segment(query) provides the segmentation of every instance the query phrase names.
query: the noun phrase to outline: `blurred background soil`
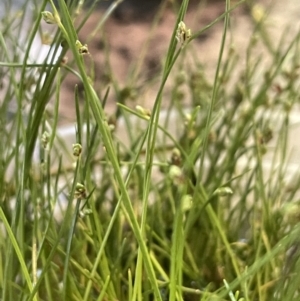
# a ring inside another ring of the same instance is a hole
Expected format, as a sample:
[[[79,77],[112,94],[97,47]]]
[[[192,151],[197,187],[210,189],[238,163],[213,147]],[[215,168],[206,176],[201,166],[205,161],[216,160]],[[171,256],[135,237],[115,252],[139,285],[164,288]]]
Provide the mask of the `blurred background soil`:
[[[103,97],[107,87],[111,87],[105,110],[111,115],[115,110],[116,102],[126,102],[126,106],[139,104],[151,109],[156,95],[162,63],[167,50],[176,21],[176,8],[167,1],[153,0],[149,1],[133,0],[124,0],[109,18],[101,29],[94,31],[112,1],[103,1],[99,9],[95,9],[79,33],[80,40],[83,44],[87,43],[91,55],[85,56],[86,66],[91,70],[90,74],[97,92]],[[267,23],[267,32],[272,42],[279,40],[285,29],[290,25],[285,34],[292,37],[299,28],[300,12],[300,1],[296,0],[258,0],[254,3],[258,8],[263,7],[269,15]],[[196,56],[198,61],[206,71],[208,78],[213,79],[222,36],[223,24],[223,19],[192,41],[193,52],[191,56]],[[237,7],[231,15],[227,50],[233,45],[243,58],[255,25],[252,18],[250,6],[246,3]],[[225,1],[219,0],[211,1],[191,1],[184,22],[194,32],[198,31],[224,13]],[[75,76],[68,74],[61,93],[61,117],[67,122],[73,121],[75,117],[74,104],[74,85],[78,84],[79,89],[82,93],[82,87],[80,82]],[[166,93],[170,92],[171,86],[166,85]],[[80,93],[81,101],[84,101],[84,94]],[[91,38],[88,38],[91,33],[94,33]],[[244,63],[241,59],[241,69]],[[232,6],[237,2],[232,1]],[[156,26],[152,26],[156,22]]]

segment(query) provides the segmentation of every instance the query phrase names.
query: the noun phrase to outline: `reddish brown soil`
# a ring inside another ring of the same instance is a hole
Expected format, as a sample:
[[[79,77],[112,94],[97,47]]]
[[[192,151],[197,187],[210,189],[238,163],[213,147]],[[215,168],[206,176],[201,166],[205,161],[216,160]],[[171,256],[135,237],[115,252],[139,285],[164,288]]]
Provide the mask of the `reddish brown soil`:
[[[161,6],[157,6],[156,0],[147,1],[148,6],[141,6],[137,10],[135,6],[138,0],[125,0],[121,7],[108,19],[103,28],[96,32],[93,37],[89,37],[103,16],[104,10],[95,10],[79,33],[79,37],[82,43],[88,43],[90,55],[85,58],[87,68],[90,72],[94,82],[94,87],[102,98],[108,86],[110,86],[110,91],[106,109],[110,113],[114,112],[116,102],[121,102],[125,97],[135,96],[135,103],[126,102],[133,107],[136,102],[151,109],[158,86],[158,82],[165,55],[174,29],[176,14],[170,5],[162,11],[156,28],[152,30],[155,18],[160,12]],[[278,47],[276,42],[281,40],[283,33],[286,41],[292,40],[299,27],[300,19],[300,1],[290,0],[285,1],[279,0],[251,0],[255,2],[261,4],[265,7],[269,15],[265,25],[267,35],[274,47]],[[193,50],[191,56],[204,66],[206,74],[211,80],[214,75],[222,37],[223,19],[190,43]],[[248,7],[244,4],[231,13],[230,27],[226,52],[232,44],[239,57],[245,57],[246,49],[253,32],[253,24]],[[184,20],[187,26],[194,33],[200,30],[214,20],[224,12],[225,1],[210,0],[212,1],[193,1]],[[81,87],[80,81],[73,76],[68,75],[63,87],[61,95],[61,111],[62,119],[69,122],[74,120],[74,85],[77,84]],[[267,61],[267,54],[259,46],[257,56],[264,56],[264,60]],[[239,65],[242,69],[246,61],[241,59]],[[170,92],[171,87],[166,86],[166,93]],[[288,25],[290,30],[285,31]],[[234,6],[234,1],[230,2]]]
[[[101,96],[107,87],[111,85],[111,90],[107,108],[110,113],[114,111],[116,101],[122,101],[122,96],[132,90],[140,92],[146,81],[150,81],[158,76],[161,70],[163,57],[166,53],[176,21],[176,15],[173,7],[161,4],[161,6],[150,5],[136,9],[129,5],[120,8],[108,19],[104,27],[91,38],[89,36],[94,30],[104,14],[104,10],[98,10],[93,13],[79,33],[80,41],[88,44],[90,56],[85,58],[87,66],[93,66],[95,88]],[[195,1],[191,5],[185,18],[185,22],[192,32],[196,32],[214,20],[224,12],[224,1],[213,1],[208,4],[202,4]],[[74,85],[78,84],[80,89],[81,84],[74,76],[68,75],[61,95],[62,99],[61,111],[66,120],[72,120],[74,115]],[[210,59],[210,54],[218,52],[220,39],[216,38],[222,27],[222,21],[205,31],[194,43],[200,47],[215,40],[213,48],[202,56]],[[233,15],[247,15],[245,5],[235,11]],[[156,28],[153,29],[153,23],[158,13],[160,16]],[[122,90],[121,95],[115,92],[113,87],[117,87]],[[147,105],[151,107],[154,99],[147,101]],[[106,64],[108,57],[110,65]],[[135,75],[132,81],[132,71]]]

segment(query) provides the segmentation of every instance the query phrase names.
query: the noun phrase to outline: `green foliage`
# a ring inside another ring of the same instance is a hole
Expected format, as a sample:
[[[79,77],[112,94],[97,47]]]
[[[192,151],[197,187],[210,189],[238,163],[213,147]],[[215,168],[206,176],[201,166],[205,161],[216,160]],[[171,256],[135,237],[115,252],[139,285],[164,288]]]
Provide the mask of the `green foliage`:
[[[267,37],[264,17],[253,14],[254,29],[245,56],[227,44],[231,14],[242,2],[231,7],[227,0],[224,14],[203,29],[191,30],[184,20],[189,1],[185,0],[177,8],[177,18],[164,60],[154,105],[151,111],[140,106],[134,111],[129,104],[139,86],[121,88],[113,78],[113,88],[120,99],[114,117],[107,116],[104,105],[111,91],[96,91],[91,78],[94,70],[85,63],[84,56],[89,56],[88,41],[79,41],[78,33],[96,5],[84,11],[82,3],[58,1],[57,5],[50,1],[46,11],[46,2],[28,1],[24,4],[23,11],[32,9],[33,20],[23,45],[19,45],[18,37],[25,22],[24,15],[12,14],[9,5],[1,21],[0,45],[1,87],[0,129],[1,133],[0,156],[0,221],[0,300],[162,300],[248,300],[297,300],[299,293],[299,224],[300,208],[298,191],[300,175],[291,168],[288,149],[293,113],[299,102],[299,32],[290,43],[281,43],[277,50]],[[79,87],[74,86],[74,105],[76,113],[76,130],[72,142],[62,135],[59,120],[60,93],[67,73],[74,73],[83,85],[85,102],[80,103]],[[195,55],[194,39],[221,20],[225,22],[214,79],[210,78],[201,59]],[[54,38],[47,57],[43,64],[31,63],[28,58],[44,18],[52,26]],[[100,29],[113,10],[113,5],[98,23]],[[256,55],[258,48],[264,49],[268,62]],[[62,59],[69,50],[73,59],[66,64]],[[138,63],[132,73],[134,83],[140,68]],[[168,80],[172,92],[166,92],[165,85]],[[154,24],[159,31],[159,16]],[[166,8],[162,5],[158,15]],[[241,60],[246,61],[241,69]]]

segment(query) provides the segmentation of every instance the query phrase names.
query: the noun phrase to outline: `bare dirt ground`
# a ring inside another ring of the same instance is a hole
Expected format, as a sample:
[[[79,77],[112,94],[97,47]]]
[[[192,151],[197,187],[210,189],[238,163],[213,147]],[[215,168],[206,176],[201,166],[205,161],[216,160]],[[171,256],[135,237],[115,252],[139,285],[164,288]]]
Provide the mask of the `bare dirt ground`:
[[[134,91],[144,96],[138,100],[151,109],[155,96],[155,85],[149,85],[152,90],[143,90],[143,82],[148,81],[155,81],[159,76],[163,57],[166,52],[175,25],[175,14],[170,7],[160,12],[159,1],[154,1],[148,5],[144,6],[133,0],[126,6],[126,0],[109,19],[102,30],[97,31],[91,40],[87,40],[87,36],[96,28],[104,13],[104,9],[95,10],[79,34],[81,41],[88,44],[91,56],[86,58],[87,66],[94,66],[94,76],[95,86],[99,93],[103,95],[105,89],[110,85],[111,91],[106,109],[111,114],[115,109],[115,103],[119,101],[122,96],[114,91],[114,86],[126,94]],[[285,29],[289,26],[289,30],[285,34],[292,38],[299,28],[300,22],[300,1],[296,0],[265,0],[257,2],[268,12],[267,30],[272,42],[279,41]],[[199,61],[205,68],[208,75],[212,78],[214,73],[222,36],[223,23],[222,20],[203,33],[197,40],[193,41],[193,47]],[[231,15],[230,36],[228,46],[232,43],[242,56],[244,55],[252,33],[253,25],[249,8],[244,4],[237,8]],[[224,1],[199,1],[195,1],[190,6],[184,22],[194,32],[199,30],[214,20],[224,12],[225,6]],[[80,82],[74,77],[68,76],[61,94],[61,116],[67,123],[74,120],[74,84],[78,83],[80,89]],[[156,27],[153,30],[153,23],[155,16],[162,13]],[[111,65],[105,63],[107,56]]]
[[[129,5],[120,8],[109,18],[102,30],[96,33],[92,40],[87,41],[91,57],[86,59],[87,65],[94,64],[95,68],[95,88],[102,91],[109,85],[117,85],[123,91],[134,89],[146,97],[139,101],[151,109],[153,103],[157,86],[150,85],[153,91],[141,91],[144,81],[155,81],[159,76],[161,70],[163,57],[166,53],[176,21],[176,15],[170,7],[160,9],[156,2],[156,6],[143,7],[137,8]],[[218,53],[222,29],[222,20],[210,29],[206,31],[195,41],[196,47],[200,60],[213,72]],[[185,21],[187,25],[194,32],[199,30],[214,20],[224,12],[224,1],[213,1],[209,4],[203,4],[192,4],[186,16]],[[61,108],[62,114],[67,120],[71,120],[74,113],[70,104],[74,99],[74,83],[80,84],[76,78],[68,75],[62,94],[63,101]],[[92,32],[96,27],[104,12],[103,10],[98,10],[92,14],[79,34],[80,39],[85,43],[87,34]],[[110,114],[114,111],[116,101],[120,101],[120,96],[111,89],[107,110]],[[239,16],[249,22],[246,7],[242,5],[232,15]],[[154,18],[160,13],[158,24],[153,28]],[[107,57],[109,58],[110,66],[105,63]]]

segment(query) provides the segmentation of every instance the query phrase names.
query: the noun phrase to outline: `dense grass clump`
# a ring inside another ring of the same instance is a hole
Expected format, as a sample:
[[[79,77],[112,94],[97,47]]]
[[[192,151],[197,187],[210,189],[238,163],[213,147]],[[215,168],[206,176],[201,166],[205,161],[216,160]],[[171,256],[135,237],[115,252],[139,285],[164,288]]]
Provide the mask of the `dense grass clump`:
[[[229,0],[224,5],[224,14],[204,28],[190,30],[185,15],[190,1],[172,3],[177,18],[157,82],[154,106],[150,110],[140,106],[133,109],[128,97],[123,97],[112,117],[107,115],[105,106],[112,92],[119,96],[130,90],[121,89],[111,73],[111,86],[100,92],[93,84],[94,64],[86,64],[85,57],[93,60],[85,41],[79,41],[78,34],[97,2],[86,8],[74,1],[70,5],[62,0],[41,2],[28,0],[21,9],[31,13],[29,31],[22,31],[29,19],[11,9],[9,0],[5,2],[6,13],[2,17],[0,39],[1,108],[0,113],[1,148],[0,193],[1,198],[0,281],[1,300],[9,301],[24,300],[216,300],[299,300],[299,219],[300,209],[298,189],[300,180],[298,169],[291,161],[292,152],[288,144],[294,139],[294,114],[299,104],[299,33],[289,42],[273,45],[267,35],[266,15],[251,1],[246,3],[254,24],[245,55],[234,48],[234,39],[229,33],[231,13],[245,1],[231,5]],[[224,22],[222,39],[214,78],[210,78],[194,46],[195,39],[219,21]],[[71,135],[60,127],[59,107],[65,78],[71,72],[81,82],[82,94],[74,85],[75,124]],[[44,38],[52,36],[46,58],[38,64],[31,53],[38,35]],[[120,1],[115,1],[98,23],[100,29]],[[50,35],[44,33],[42,26],[45,22],[52,25]],[[158,15],[171,8],[162,2]],[[67,62],[63,59],[67,53],[71,59]],[[256,54],[263,49],[263,56]]]

